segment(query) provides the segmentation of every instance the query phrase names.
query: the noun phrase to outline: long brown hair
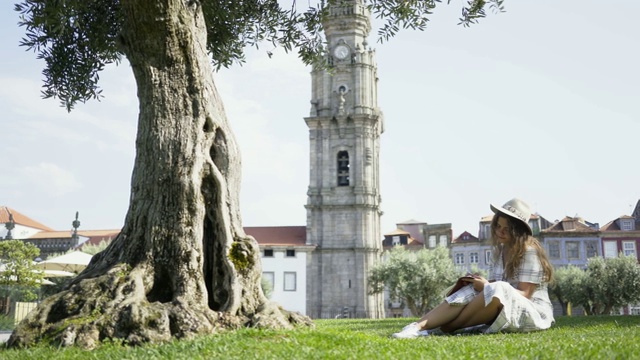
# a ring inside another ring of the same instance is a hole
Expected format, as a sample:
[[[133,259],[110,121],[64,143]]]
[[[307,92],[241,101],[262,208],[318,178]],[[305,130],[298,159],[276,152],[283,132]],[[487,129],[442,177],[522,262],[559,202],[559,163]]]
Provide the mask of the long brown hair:
[[[504,272],[507,278],[513,278],[519,269],[524,258],[524,255],[528,247],[533,247],[536,251],[544,273],[543,281],[549,283],[553,281],[553,268],[544,249],[538,240],[529,234],[529,230],[526,224],[509,216],[496,213],[491,222],[491,242],[494,249],[494,262],[496,264],[502,254],[501,245],[496,234],[496,228],[500,216],[508,221],[510,235],[514,240],[510,247],[509,258],[503,260]]]

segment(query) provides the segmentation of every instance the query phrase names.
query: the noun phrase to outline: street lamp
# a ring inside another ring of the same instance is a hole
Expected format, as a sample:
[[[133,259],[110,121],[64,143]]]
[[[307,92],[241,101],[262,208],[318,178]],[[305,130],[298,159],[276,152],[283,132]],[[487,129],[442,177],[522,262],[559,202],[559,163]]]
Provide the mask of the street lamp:
[[[74,248],[78,245],[78,241],[79,237],[77,231],[77,230],[81,223],[78,219],[79,215],[79,211],[76,211],[75,219],[72,223],[73,230],[71,239],[72,241],[72,247],[74,247]]]
[[[8,221],[5,225],[6,230],[7,228],[7,233],[5,237],[5,240],[9,240],[13,239],[11,231],[15,228],[15,222],[12,214],[7,208],[7,212],[9,213],[9,223]]]

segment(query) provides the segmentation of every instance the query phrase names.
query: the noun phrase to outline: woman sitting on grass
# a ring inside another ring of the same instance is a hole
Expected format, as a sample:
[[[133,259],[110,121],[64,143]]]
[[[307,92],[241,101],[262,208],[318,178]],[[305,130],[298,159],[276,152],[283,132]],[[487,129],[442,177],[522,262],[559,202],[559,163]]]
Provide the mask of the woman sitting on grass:
[[[547,285],[552,279],[552,267],[542,246],[532,235],[532,231],[528,223],[531,214],[528,205],[519,199],[512,199],[500,207],[489,205],[494,214],[491,224],[492,243],[494,250],[493,269],[493,282],[475,275],[470,278],[460,279],[468,284],[446,297],[444,301],[417,321],[406,326],[399,332],[392,335],[396,338],[413,338],[419,336],[429,335],[429,330],[439,328],[444,334],[467,328],[483,328],[484,333],[504,332],[523,332],[547,329],[554,323],[553,308],[548,295]]]

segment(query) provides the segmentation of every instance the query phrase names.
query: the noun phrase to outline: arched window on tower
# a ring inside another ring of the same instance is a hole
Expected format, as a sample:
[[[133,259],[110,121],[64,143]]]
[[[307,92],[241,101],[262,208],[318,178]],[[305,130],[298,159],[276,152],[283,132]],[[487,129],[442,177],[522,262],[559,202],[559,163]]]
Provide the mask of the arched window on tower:
[[[349,156],[347,151],[340,151],[337,155],[337,182],[338,186],[349,186],[349,170],[350,166],[349,161]]]

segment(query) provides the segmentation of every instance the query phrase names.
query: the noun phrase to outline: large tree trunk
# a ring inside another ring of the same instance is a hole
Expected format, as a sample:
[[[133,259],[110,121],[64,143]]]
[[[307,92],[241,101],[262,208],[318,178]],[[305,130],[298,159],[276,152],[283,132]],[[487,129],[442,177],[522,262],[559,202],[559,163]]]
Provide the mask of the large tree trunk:
[[[240,156],[212,78],[212,67],[206,51],[206,32],[200,3],[180,0],[148,1],[122,0],[125,20],[121,41],[136,79],[140,104],[139,124],[136,145],[137,153],[132,178],[131,200],[122,232],[106,250],[96,255],[89,266],[62,292],[48,298],[17,327],[8,342],[9,346],[25,346],[47,339],[64,346],[75,344],[89,349],[102,339],[123,339],[132,344],[160,341],[213,332],[218,329],[245,326],[288,328],[297,323],[311,324],[307,317],[287,312],[267,300],[262,292],[260,255],[257,242],[243,233],[239,210]]]

